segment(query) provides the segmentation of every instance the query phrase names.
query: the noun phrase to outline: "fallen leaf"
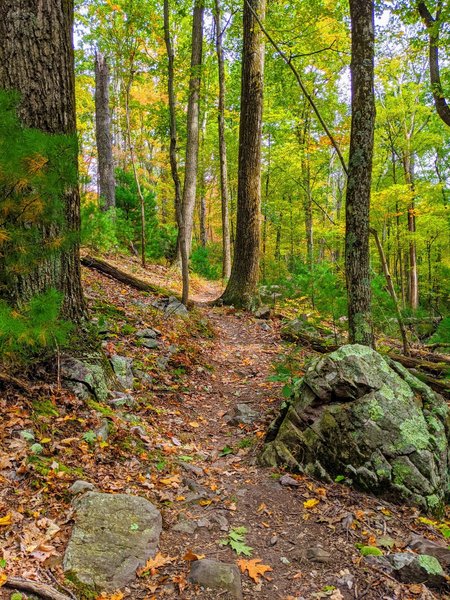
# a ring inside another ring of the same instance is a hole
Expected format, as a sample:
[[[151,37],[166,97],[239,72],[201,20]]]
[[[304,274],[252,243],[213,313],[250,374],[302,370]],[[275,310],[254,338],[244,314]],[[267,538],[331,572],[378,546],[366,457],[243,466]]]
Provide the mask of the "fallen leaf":
[[[12,516],[11,514],[7,514],[6,516],[0,518],[0,526],[8,526],[12,524]]]
[[[309,499],[303,503],[303,505],[305,509],[310,509],[316,506],[321,501],[318,499]]]
[[[3,573],[0,573],[0,587],[2,587],[7,581],[7,575]]]
[[[242,573],[248,572],[249,577],[256,583],[259,583],[261,576],[265,576],[265,572],[274,570],[268,565],[260,564],[262,559],[257,558],[249,560],[242,559],[237,561]]]
[[[163,566],[168,563],[173,562],[176,558],[168,556],[164,556],[158,552],[155,557],[148,560],[145,566],[137,570],[136,572],[139,577],[141,577],[148,573],[154,575],[159,567]]]
[[[200,560],[206,557],[203,554],[201,555],[196,554],[190,549],[188,549],[184,557],[183,558],[184,560],[193,562],[194,561]]]
[[[200,427],[200,424],[198,422],[194,421],[190,422],[189,421],[189,425],[194,428],[196,428]]]

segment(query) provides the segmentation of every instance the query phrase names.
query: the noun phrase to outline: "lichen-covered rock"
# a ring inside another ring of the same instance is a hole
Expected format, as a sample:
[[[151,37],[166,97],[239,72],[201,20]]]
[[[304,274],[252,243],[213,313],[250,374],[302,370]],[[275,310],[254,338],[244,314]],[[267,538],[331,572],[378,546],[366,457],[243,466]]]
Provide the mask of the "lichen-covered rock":
[[[73,358],[64,358],[61,364],[61,372],[62,378],[66,386],[82,399],[94,398],[101,402],[106,400],[108,396],[108,390],[107,375],[101,364],[97,364],[86,362]]]
[[[110,359],[111,364],[114,372],[122,386],[127,389],[132,388],[134,379],[133,370],[133,359],[131,358],[118,355],[112,355]]]
[[[271,425],[261,457],[261,463],[269,465],[285,464],[290,468],[330,481],[343,475],[357,487],[384,497],[395,502],[404,502],[418,506],[427,511],[438,514],[442,511],[449,488],[449,410],[443,399],[400,365],[362,345],[347,345],[332,353],[314,360],[276,421]]]
[[[75,524],[64,558],[63,566],[67,577],[79,586],[93,590],[110,592],[128,585],[136,576],[136,569],[144,565],[150,557],[155,554],[162,527],[161,515],[155,506],[144,498],[123,494],[116,495],[92,492],[88,492],[75,502],[76,513]]]

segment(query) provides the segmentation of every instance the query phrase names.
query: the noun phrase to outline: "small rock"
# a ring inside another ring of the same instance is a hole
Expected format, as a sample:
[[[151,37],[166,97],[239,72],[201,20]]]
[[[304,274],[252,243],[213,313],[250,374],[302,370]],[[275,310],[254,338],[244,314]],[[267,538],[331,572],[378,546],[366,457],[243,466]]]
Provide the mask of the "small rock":
[[[142,370],[137,368],[133,368],[133,372],[134,376],[142,382],[142,383],[149,384],[149,385],[153,383],[153,379],[151,375]]]
[[[89,491],[93,491],[95,490],[95,486],[91,483],[83,480],[76,480],[69,489],[69,493],[70,492],[75,495],[81,494]]]
[[[256,318],[261,319],[267,319],[270,317],[271,311],[270,307],[266,306],[262,306],[256,310],[254,314]]]
[[[317,545],[306,549],[306,558],[312,562],[322,563],[326,563],[331,562],[332,558],[331,554],[322,548],[321,546]]]
[[[262,321],[258,323],[258,324],[261,329],[265,331],[271,331],[271,327],[270,326],[267,322],[263,321]]]
[[[125,393],[115,391],[110,394],[114,397],[109,400],[109,404],[114,408],[119,409],[123,407],[132,408],[136,408],[136,402],[132,395]]]
[[[440,544],[423,537],[414,535],[408,542],[408,546],[417,553],[432,556],[436,558],[444,568],[448,569],[450,566],[450,549],[444,544]]]
[[[299,487],[300,483],[295,479],[289,475],[285,473],[279,480],[280,485],[284,486],[293,487]]]
[[[196,465],[184,462],[181,462],[181,467],[186,471],[198,477],[200,477],[204,475],[204,470],[200,467]]]
[[[101,425],[95,432],[98,440],[101,441],[105,441],[108,439],[109,435],[109,431],[110,427],[109,422],[107,419],[103,419],[101,423]]]
[[[188,520],[182,515],[180,515],[178,523],[172,527],[173,530],[178,532],[185,533],[191,535],[194,533],[197,528],[197,523]]]
[[[385,558],[392,568],[392,574],[400,581],[404,583],[424,583],[432,587],[440,587],[446,583],[446,578],[440,562],[435,557],[427,555],[418,555],[410,553],[394,553]]]
[[[204,518],[197,520],[197,525],[200,529],[201,528],[211,529],[212,525],[212,524],[208,519]]]
[[[180,316],[186,316],[189,314],[187,309],[185,305],[180,302],[176,297],[172,296],[168,298],[168,303],[165,308],[164,311],[167,316],[173,315],[174,314]]]
[[[236,565],[221,562],[209,559],[203,559],[192,562],[189,578],[191,582],[198,584],[206,588],[223,590],[228,591],[231,597],[238,600],[242,600],[243,597],[242,592],[241,578],[240,573]]]
[[[145,328],[147,329],[138,330],[136,333],[136,337],[141,338],[151,338],[155,339],[161,335],[157,330],[150,328]]]
[[[272,536],[269,542],[269,545],[272,546],[276,545],[278,541],[278,537],[279,536],[275,535],[273,536]]]
[[[160,343],[155,339],[151,338],[143,338],[142,345],[143,346],[148,349],[156,349],[160,347]]]
[[[285,565],[289,565],[291,564],[290,560],[286,557],[282,556],[281,558],[280,556],[280,562],[281,562]]]
[[[230,425],[251,424],[255,421],[258,416],[258,414],[252,407],[247,404],[243,403],[238,403],[233,410],[228,413],[225,418]]]

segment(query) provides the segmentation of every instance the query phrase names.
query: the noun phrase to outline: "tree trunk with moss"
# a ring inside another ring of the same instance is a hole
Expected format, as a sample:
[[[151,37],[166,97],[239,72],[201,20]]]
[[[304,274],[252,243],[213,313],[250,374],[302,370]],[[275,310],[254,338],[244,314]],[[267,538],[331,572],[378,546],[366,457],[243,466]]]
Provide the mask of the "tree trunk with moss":
[[[352,39],[351,73],[352,79],[352,116],[346,204],[346,273],[348,296],[349,342],[372,346],[374,342],[371,313],[370,255],[369,250],[369,217],[374,135],[375,109],[374,86],[374,0],[350,0]]]
[[[261,145],[263,102],[264,50],[264,37],[256,20],[255,13],[263,22],[265,14],[266,0],[244,0],[243,31],[242,81],[241,88],[241,112],[239,146],[238,196],[237,205],[237,222],[233,264],[229,281],[222,297],[223,303],[243,307],[251,307],[256,294],[259,277],[261,198]]]
[[[48,133],[64,134],[76,137],[74,58],[72,34],[74,9],[73,0],[46,0],[39,2],[32,0],[2,0],[0,12],[0,88],[20,92],[19,116],[24,125]],[[78,185],[66,191],[62,199],[65,209],[64,224],[42,232],[43,244],[57,244],[61,239],[70,240],[70,244],[62,244],[60,251],[54,252],[36,268],[21,274],[8,274],[8,288],[0,290],[0,296],[14,305],[20,305],[33,296],[44,292],[50,288],[55,288],[63,294],[63,317],[77,323],[84,316],[84,303],[81,284],[78,240],[80,228],[80,199]],[[76,144],[73,144],[73,162],[77,165]]]

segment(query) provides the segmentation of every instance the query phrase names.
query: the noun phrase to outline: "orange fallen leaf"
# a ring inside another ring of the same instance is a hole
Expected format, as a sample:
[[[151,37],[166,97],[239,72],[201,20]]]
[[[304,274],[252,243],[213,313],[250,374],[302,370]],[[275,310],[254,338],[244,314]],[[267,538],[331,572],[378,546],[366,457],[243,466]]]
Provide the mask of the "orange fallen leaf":
[[[259,583],[261,575],[265,577],[265,572],[274,570],[268,565],[260,564],[262,559],[257,558],[249,560],[242,559],[237,561],[242,573],[248,572],[249,577],[256,583]]]
[[[3,573],[0,573],[0,587],[2,587],[7,581],[7,575]]]
[[[194,421],[190,422],[189,421],[189,425],[194,428],[196,428],[200,427],[200,424],[198,422]]]
[[[123,600],[124,596],[120,591],[112,594],[113,595],[108,595],[104,593],[96,597],[96,600]]]
[[[154,558],[150,558],[147,562],[145,566],[137,570],[136,572],[139,577],[141,577],[148,573],[154,575],[159,567],[164,566],[164,565],[174,561],[176,557],[164,556],[159,552],[158,552]]]
[[[181,479],[179,475],[175,475],[170,477],[161,479],[159,481],[162,485],[169,486],[176,488],[178,488],[180,483]]]
[[[8,526],[12,524],[12,516],[11,514],[7,514],[6,516],[0,518],[0,526]]]
[[[184,557],[183,558],[184,560],[192,562],[195,561],[205,558],[205,555],[202,554],[202,555],[195,554],[191,549],[188,549]]]
[[[423,588],[424,587],[420,584],[414,584],[409,586],[409,590],[412,594],[417,595],[418,595],[422,594]]]
[[[304,508],[309,509],[310,509],[318,505],[320,501],[319,499],[309,499],[303,503]]]
[[[199,504],[202,506],[209,506],[212,502],[212,500],[210,499],[203,499],[199,501]]]

